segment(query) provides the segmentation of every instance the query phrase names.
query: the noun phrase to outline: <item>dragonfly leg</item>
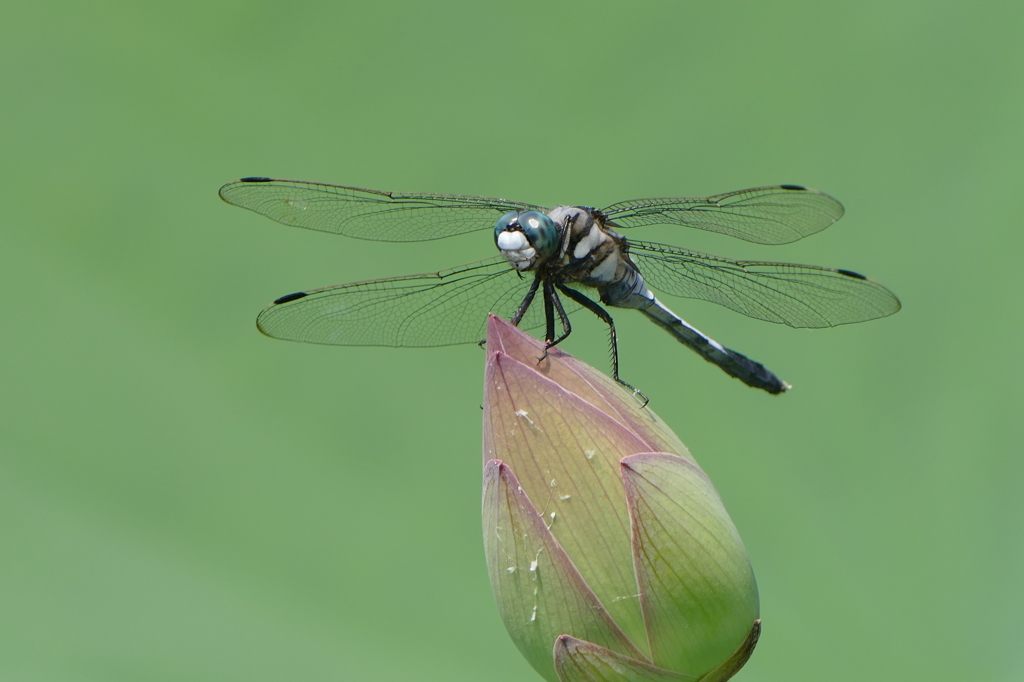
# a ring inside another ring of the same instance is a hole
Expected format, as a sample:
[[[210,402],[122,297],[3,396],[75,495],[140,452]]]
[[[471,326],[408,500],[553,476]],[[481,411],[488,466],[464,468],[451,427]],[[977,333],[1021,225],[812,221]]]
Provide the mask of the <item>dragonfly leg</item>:
[[[566,328],[567,318],[551,282],[545,278],[544,283],[544,299],[546,328],[544,352],[537,359],[539,364],[548,357],[548,349],[559,343],[567,337],[571,331],[571,326]],[[556,308],[565,333],[555,339],[555,316]]]
[[[565,340],[572,333],[572,327],[567,314],[556,291],[552,288],[550,294],[555,310],[557,313],[564,332],[559,338],[549,343],[548,348],[555,346]]]
[[[545,283],[545,300],[546,306],[550,306],[557,314],[563,330],[563,334],[556,339],[550,338],[554,336],[553,331],[553,325],[550,335],[545,344],[544,352],[538,360],[542,361],[547,358],[549,349],[565,340],[572,333],[572,327],[567,314],[556,291],[554,285],[547,281]]]
[[[524,316],[528,310],[535,296],[541,281],[540,277],[536,276],[528,292],[512,317],[511,321],[514,326],[518,326]]]
[[[528,310],[534,299],[537,291],[541,282],[541,277],[536,276],[529,290],[517,309],[510,321],[514,326],[518,326]],[[482,348],[486,345],[486,339],[483,339],[476,344]]]
[[[610,343],[612,359],[612,378],[621,385],[631,390],[642,403],[642,407],[646,406],[650,400],[640,390],[619,378],[619,370],[616,329],[612,317],[600,305],[574,289],[558,284],[557,289],[575,302],[589,310],[609,326],[610,334]]]
[[[554,308],[551,294],[551,284],[549,280],[544,280],[544,290],[545,322],[546,326],[545,337],[546,344],[549,345],[554,341],[555,335],[555,329]]]

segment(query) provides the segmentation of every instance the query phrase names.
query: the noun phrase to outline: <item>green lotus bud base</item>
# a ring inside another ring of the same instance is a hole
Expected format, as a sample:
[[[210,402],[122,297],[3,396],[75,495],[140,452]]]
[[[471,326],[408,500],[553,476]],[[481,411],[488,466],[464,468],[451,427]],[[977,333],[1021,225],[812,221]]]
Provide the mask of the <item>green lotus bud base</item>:
[[[483,531],[490,579],[502,619],[515,644],[533,667],[550,682],[690,680],[727,681],[750,657],[760,632],[758,593],[754,575],[741,540],[714,487],[681,442],[650,409],[641,409],[630,393],[593,368],[554,348],[545,355],[543,343],[492,316],[488,324],[484,414]]]

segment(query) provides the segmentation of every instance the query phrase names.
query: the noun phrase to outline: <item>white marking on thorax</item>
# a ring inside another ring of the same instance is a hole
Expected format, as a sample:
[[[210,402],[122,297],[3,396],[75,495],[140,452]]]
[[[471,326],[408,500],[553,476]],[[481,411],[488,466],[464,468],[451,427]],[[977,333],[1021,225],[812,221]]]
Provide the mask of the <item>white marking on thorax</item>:
[[[589,279],[606,283],[612,283],[618,271],[618,266],[621,261],[617,253],[611,253],[596,267],[590,272]]]
[[[586,213],[577,207],[563,206],[557,206],[548,213],[549,218],[557,225],[565,225],[571,222],[568,218]]]
[[[578,260],[586,257],[599,246],[610,238],[594,223],[587,235],[579,240],[573,252],[574,258]]]

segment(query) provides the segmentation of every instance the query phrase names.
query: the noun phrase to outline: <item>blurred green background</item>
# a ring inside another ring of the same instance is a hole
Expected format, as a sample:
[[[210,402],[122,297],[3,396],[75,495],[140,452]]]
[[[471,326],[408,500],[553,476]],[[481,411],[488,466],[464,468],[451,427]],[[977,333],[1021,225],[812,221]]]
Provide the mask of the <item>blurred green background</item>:
[[[764,247],[678,228],[649,228],[636,236],[739,257],[815,263],[863,271],[900,294],[904,311],[883,321],[817,332],[777,328],[704,303],[666,299],[677,312],[722,342],[763,362],[796,388],[776,399],[729,379],[635,314],[618,312],[623,376],[644,390],[713,478],[748,546],[761,588],[764,636],[741,680],[1024,680],[1018,621],[1024,602],[1022,416],[1021,193],[1024,164],[1024,4],[1011,2],[469,2],[250,2],[39,2],[7,7],[0,29],[0,263],[4,316],[0,369],[0,680],[40,680],[531,680],[538,679],[505,636],[487,582],[479,530],[482,352],[474,346],[421,350],[311,347],[266,339],[253,328],[256,312],[279,294],[340,282],[431,270],[492,255],[490,231],[423,245],[370,243],[290,228],[220,202],[217,187],[240,176],[269,175],[377,188],[479,194],[545,204],[605,205],[633,197],[707,194],[771,183],[803,183],[839,197],[848,214],[826,232],[789,247]],[[581,317],[564,349],[606,370],[606,338],[599,322]]]

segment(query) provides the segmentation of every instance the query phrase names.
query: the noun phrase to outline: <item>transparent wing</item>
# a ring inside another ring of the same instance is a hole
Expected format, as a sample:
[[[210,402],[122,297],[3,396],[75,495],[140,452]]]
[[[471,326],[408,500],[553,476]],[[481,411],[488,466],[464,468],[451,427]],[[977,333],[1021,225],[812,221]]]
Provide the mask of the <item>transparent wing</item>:
[[[830,196],[819,191],[795,185],[780,185],[736,191],[702,198],[685,197],[641,199],[618,203],[601,210],[615,226],[629,228],[655,224],[675,224],[714,232],[761,244],[782,244],[792,242],[821,231],[842,217],[844,210],[842,204]]]
[[[533,279],[532,273],[522,278],[501,256],[437,272],[343,284],[284,296],[268,306],[258,315],[257,326],[266,335],[281,339],[331,345],[413,347],[440,346],[482,341],[485,335],[486,314],[490,312],[510,319],[526,294]],[[530,330],[544,325],[544,305],[539,292],[519,327]],[[568,312],[579,308],[563,296],[563,304]]]
[[[630,241],[628,254],[650,286],[673,295],[710,301],[757,319],[803,328],[818,328],[865,321],[891,315],[902,307],[896,296],[883,286],[854,272],[808,265],[755,261],[737,261],[660,244]]]
[[[259,213],[284,224],[369,240],[401,242],[434,240],[482,229],[493,229],[495,222],[503,213],[514,210],[547,210],[528,204],[493,198],[440,194],[387,192],[319,183],[263,178],[246,178],[223,185],[219,193],[224,201]]]

